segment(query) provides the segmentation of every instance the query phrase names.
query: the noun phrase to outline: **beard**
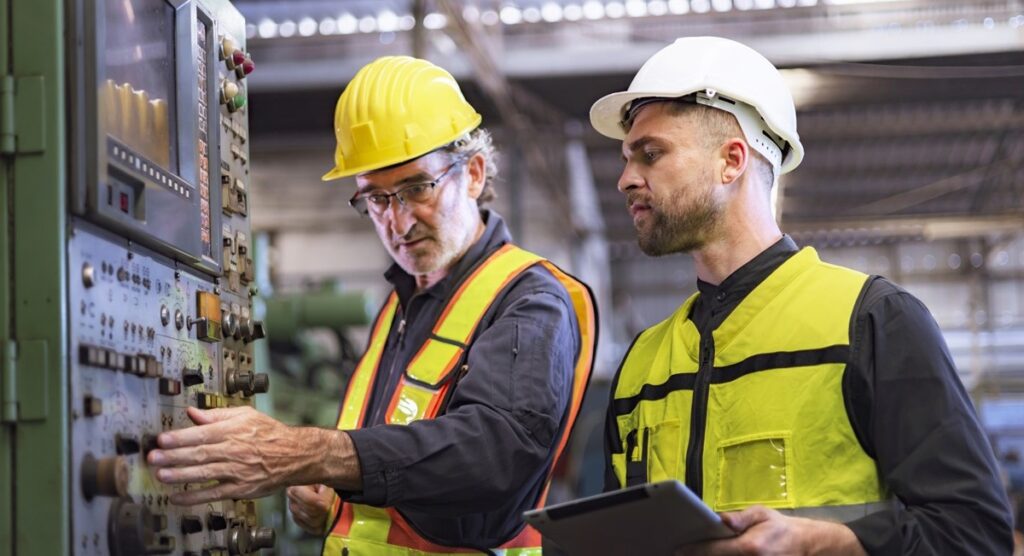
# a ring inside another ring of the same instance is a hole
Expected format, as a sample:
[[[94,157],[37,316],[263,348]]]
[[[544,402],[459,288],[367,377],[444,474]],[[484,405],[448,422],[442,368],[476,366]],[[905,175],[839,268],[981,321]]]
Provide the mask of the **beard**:
[[[720,202],[714,197],[712,187],[707,187],[701,191],[695,199],[683,207],[684,200],[678,198],[670,199],[675,204],[667,204],[664,209],[651,206],[651,210],[645,226],[637,226],[637,241],[640,248],[646,255],[656,257],[682,252],[690,252],[703,248],[714,235],[720,223],[723,210]]]
[[[385,245],[394,260],[410,275],[425,275],[450,267],[464,254],[466,237],[472,233],[467,226],[472,223],[471,214],[462,212],[459,204],[448,204],[441,202],[437,208],[436,215],[433,219],[434,225],[421,221],[416,222],[402,238],[390,237]],[[410,249],[400,248],[398,243],[418,239],[426,240]]]

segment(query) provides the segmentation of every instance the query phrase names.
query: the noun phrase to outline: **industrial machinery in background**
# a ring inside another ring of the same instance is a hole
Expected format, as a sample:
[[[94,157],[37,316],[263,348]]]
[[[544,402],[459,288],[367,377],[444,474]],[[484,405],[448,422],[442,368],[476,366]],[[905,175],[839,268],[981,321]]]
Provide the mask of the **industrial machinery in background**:
[[[144,554],[249,555],[274,546],[275,530],[262,526],[252,500],[232,500],[188,507],[172,506],[168,496],[179,488],[158,483],[144,459],[161,431],[191,426],[186,407],[215,408],[248,405],[269,388],[269,376],[255,369],[253,343],[264,336],[264,327],[253,315],[253,267],[248,195],[250,178],[245,78],[255,67],[245,48],[245,21],[228,0],[0,0],[0,65],[0,152],[3,156],[0,259],[0,335],[5,343],[0,378],[0,554],[140,555]]]
[[[269,375],[274,386],[267,411],[276,418],[287,424],[333,428],[336,423],[342,395],[362,353],[366,335],[360,328],[369,324],[376,306],[362,293],[336,291],[332,288],[304,293],[276,294],[264,298],[267,328],[273,332],[269,337]],[[281,556],[319,555],[324,539],[305,534],[287,515],[287,500],[283,493],[261,500],[260,508],[267,522],[273,524],[278,533],[278,543],[275,552]],[[354,328],[360,332],[352,334]]]

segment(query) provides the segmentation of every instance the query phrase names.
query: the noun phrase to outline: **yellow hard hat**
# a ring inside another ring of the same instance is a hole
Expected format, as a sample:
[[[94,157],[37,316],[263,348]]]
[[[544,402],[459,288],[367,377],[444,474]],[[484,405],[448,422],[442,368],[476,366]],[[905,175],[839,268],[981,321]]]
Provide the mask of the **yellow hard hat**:
[[[425,60],[404,56],[390,56],[380,58],[363,67],[343,91],[337,102],[334,123],[337,142],[334,168],[321,178],[326,181],[350,176],[387,167],[416,158],[448,144],[477,127],[483,119],[464,98],[456,81],[449,72]]]

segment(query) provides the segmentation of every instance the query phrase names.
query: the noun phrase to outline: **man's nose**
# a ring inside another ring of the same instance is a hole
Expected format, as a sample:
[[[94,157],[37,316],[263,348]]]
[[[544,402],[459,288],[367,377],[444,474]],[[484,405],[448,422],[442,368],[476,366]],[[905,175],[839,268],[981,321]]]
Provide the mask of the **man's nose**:
[[[410,231],[415,224],[416,220],[411,207],[403,204],[395,196],[391,201],[385,213],[389,220],[389,224],[392,234],[398,237],[403,237]]]
[[[646,181],[635,170],[635,166],[627,162],[617,182],[617,188],[620,192],[625,193],[632,189],[644,187]]]

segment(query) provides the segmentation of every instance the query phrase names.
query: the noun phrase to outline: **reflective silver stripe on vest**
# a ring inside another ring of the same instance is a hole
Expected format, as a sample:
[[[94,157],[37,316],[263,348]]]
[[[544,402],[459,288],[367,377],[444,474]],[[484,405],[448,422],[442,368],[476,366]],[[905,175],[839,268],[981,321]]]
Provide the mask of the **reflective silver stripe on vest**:
[[[842,505],[798,508],[794,509],[776,509],[781,513],[789,516],[832,521],[843,523],[850,522],[870,514],[896,508],[898,503],[894,500],[883,501],[865,504]]]

